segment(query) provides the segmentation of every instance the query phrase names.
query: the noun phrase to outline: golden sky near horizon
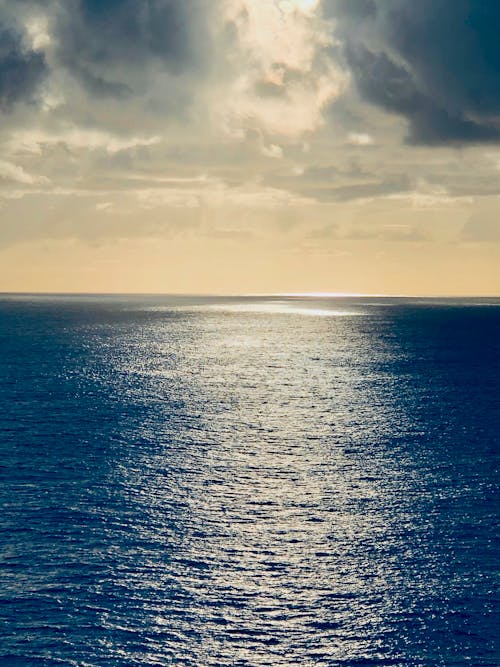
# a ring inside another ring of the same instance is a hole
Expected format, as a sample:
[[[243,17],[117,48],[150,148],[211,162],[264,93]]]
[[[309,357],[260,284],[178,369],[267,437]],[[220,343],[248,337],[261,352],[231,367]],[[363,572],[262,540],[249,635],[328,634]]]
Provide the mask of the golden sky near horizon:
[[[436,10],[429,1],[389,0],[149,0],[141,4],[123,0],[54,2],[4,0],[0,7],[3,42],[0,51],[0,291],[219,293],[325,292],[425,295],[500,295],[500,93],[497,89],[500,51],[488,29],[500,8],[474,14],[479,3],[443,1]],[[489,60],[479,56],[475,44],[482,44]]]

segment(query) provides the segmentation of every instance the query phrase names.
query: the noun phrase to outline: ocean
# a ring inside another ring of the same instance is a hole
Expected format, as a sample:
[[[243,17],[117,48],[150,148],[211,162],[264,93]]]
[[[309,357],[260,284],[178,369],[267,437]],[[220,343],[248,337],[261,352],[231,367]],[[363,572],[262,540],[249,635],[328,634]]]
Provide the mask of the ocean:
[[[371,298],[211,297],[0,295],[0,664],[9,667],[51,666],[110,667],[179,665],[197,667],[383,665],[429,666],[500,666],[499,586],[500,300]]]

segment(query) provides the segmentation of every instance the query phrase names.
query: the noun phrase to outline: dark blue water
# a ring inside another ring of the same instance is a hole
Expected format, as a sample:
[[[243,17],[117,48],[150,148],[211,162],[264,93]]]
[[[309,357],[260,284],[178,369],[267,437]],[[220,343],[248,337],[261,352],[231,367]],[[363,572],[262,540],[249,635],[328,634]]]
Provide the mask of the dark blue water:
[[[412,665],[499,665],[498,584],[498,484],[500,425],[500,301],[451,302],[360,299],[190,299],[150,297],[6,297],[0,297],[0,663],[9,667],[40,665],[117,666],[152,665],[215,666]]]

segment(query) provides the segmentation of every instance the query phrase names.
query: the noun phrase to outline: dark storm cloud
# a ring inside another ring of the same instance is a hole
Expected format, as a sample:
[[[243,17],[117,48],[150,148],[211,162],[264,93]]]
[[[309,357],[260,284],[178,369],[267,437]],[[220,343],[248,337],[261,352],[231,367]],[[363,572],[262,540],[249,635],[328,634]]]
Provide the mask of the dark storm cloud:
[[[145,75],[149,66],[160,66],[175,77],[196,70],[203,70],[206,62],[210,44],[207,23],[209,4],[200,0],[72,0],[60,4],[55,25],[58,44],[58,56],[62,64],[88,88],[95,94],[119,97],[136,92],[137,73],[142,71]]]
[[[33,101],[39,84],[45,76],[59,72],[62,68],[94,96],[120,98],[134,96],[152,96],[157,80],[153,84],[149,74],[164,73],[170,82],[170,107],[177,109],[183,107],[188,100],[190,90],[195,90],[198,79],[204,76],[211,61],[210,17],[216,3],[199,0],[4,0],[0,0],[0,112],[10,110],[18,101]],[[50,43],[46,56],[42,49],[33,51],[25,25],[41,17],[47,21]],[[169,108],[169,100],[165,99],[162,112]],[[174,85],[174,80],[182,80],[182,86]]]
[[[497,36],[500,25],[500,3],[493,0],[324,0],[325,10],[337,19],[338,34],[344,45],[344,53],[360,93],[368,101],[408,119],[410,128],[409,141],[414,143],[435,144],[500,141],[500,41]]]
[[[38,87],[46,73],[46,63],[43,55],[30,49],[23,40],[23,36],[16,28],[6,24],[0,15],[0,111],[10,111],[18,102],[32,102]]]

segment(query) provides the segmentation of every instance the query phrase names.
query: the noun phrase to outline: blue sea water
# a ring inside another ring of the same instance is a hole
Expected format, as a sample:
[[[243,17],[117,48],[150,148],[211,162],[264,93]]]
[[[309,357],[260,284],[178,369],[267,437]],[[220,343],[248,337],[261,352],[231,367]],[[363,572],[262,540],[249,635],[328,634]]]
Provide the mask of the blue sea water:
[[[500,300],[355,299],[6,296],[0,299],[0,664],[12,667],[63,665],[111,667],[177,665],[198,667],[379,665],[446,666],[496,666],[500,665],[498,606],[498,484],[500,425]]]

